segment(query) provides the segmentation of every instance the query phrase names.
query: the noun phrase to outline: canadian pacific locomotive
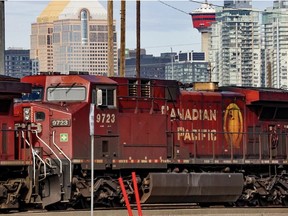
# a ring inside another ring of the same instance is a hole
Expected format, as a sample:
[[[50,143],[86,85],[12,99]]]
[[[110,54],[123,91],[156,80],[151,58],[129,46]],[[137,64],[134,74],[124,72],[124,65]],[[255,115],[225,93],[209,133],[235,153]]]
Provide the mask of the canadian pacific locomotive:
[[[93,187],[94,205],[115,206],[124,205],[123,195],[118,182],[119,177],[123,178],[128,197],[133,202],[135,192],[132,187],[131,172],[136,172],[141,203],[162,203],[189,202],[203,205],[220,204],[247,205],[288,205],[288,178],[287,174],[288,154],[288,91],[273,89],[234,87],[218,87],[216,83],[198,83],[187,85],[171,80],[161,80],[95,76],[82,74],[66,75],[53,75],[25,76],[21,81],[22,85],[31,84],[32,92],[23,94],[23,98],[14,104],[14,115],[11,115],[11,107],[5,111],[1,102],[1,114],[7,115],[1,119],[0,160],[1,169],[0,194],[0,209],[4,210],[25,208],[31,206],[51,209],[60,207],[87,208],[91,200],[90,191]],[[91,173],[91,143],[92,138],[94,142],[94,168]],[[91,186],[91,176],[92,172],[95,177]],[[6,119],[10,125],[7,130]]]

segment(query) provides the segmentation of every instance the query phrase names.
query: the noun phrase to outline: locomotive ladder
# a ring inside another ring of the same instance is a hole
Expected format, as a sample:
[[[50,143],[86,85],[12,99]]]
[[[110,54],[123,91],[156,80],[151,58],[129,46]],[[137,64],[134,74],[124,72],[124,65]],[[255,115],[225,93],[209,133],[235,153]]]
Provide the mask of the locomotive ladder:
[[[52,134],[52,140],[53,144],[58,150],[69,162],[69,166],[70,168],[69,167],[70,176],[69,174],[70,178],[70,184],[72,181],[72,162],[71,160],[64,152],[55,142],[55,131],[53,131]]]
[[[45,144],[45,141],[40,138],[38,134],[37,130],[32,130],[32,133],[35,133],[36,137],[51,151],[55,156],[58,160],[59,162],[60,175],[61,173],[62,175],[62,171],[63,165],[61,160],[58,156],[53,150],[46,142]]]
[[[33,147],[25,137],[24,132],[23,130],[22,132],[22,137],[26,144],[31,148],[33,160],[33,186],[35,186],[36,172],[36,157],[40,160],[43,165],[44,169],[44,177],[41,179],[38,180],[40,181],[46,178],[46,164],[44,160],[38,155],[37,151],[35,151]]]

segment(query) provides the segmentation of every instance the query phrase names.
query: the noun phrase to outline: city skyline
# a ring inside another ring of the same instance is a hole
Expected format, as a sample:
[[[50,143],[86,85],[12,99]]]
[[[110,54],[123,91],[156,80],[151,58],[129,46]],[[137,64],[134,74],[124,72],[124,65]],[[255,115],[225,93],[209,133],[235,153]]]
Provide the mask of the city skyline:
[[[141,1],[141,48],[146,49],[147,53],[157,56],[164,52],[171,52],[188,51],[192,50],[197,51],[201,51],[201,36],[197,30],[193,28],[192,21],[189,13],[199,7],[199,3],[188,1]],[[12,47],[17,47],[25,49],[30,49],[31,24],[34,23],[42,11],[47,5],[49,1],[20,1],[9,0],[5,2],[5,20],[6,26],[5,45],[5,49]],[[127,1],[126,10],[126,49],[135,49],[136,45],[136,1]],[[118,41],[118,49],[120,45],[120,1],[114,1],[114,18],[116,21],[116,25]],[[272,6],[273,1],[255,1],[253,6],[255,9],[264,9],[269,6]],[[223,1],[210,1],[216,5],[223,5]],[[107,1],[99,1],[106,9]],[[254,7],[258,4],[259,8]],[[18,36],[21,32],[21,37]]]

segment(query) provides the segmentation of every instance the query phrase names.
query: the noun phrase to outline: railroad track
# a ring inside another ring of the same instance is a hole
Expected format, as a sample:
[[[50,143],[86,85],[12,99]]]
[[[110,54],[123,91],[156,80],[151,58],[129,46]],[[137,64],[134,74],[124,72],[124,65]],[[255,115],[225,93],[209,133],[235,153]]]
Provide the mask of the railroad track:
[[[200,207],[199,205],[188,203],[182,203],[180,204],[145,204],[141,205],[142,212],[146,213],[142,215],[159,215],[158,213],[163,212],[162,216],[169,214],[170,215],[189,215],[193,214],[208,215],[232,215],[234,214],[239,215],[243,215],[272,216],[276,214],[280,216],[288,214],[288,207],[270,206],[264,207],[227,207],[223,205],[220,205],[208,207]],[[49,211],[41,209],[29,209],[26,211],[10,211],[9,214],[13,216],[25,216],[32,215],[36,216],[40,215],[51,216],[56,214],[61,215],[73,215],[82,216],[90,214],[90,209],[75,209],[69,208],[65,210],[57,210]],[[108,215],[115,216],[117,215],[124,216],[128,215],[126,207],[108,208],[101,207],[97,207],[93,210],[95,215],[99,215],[103,216]],[[137,216],[137,207],[134,203],[131,206],[132,211],[136,213]]]

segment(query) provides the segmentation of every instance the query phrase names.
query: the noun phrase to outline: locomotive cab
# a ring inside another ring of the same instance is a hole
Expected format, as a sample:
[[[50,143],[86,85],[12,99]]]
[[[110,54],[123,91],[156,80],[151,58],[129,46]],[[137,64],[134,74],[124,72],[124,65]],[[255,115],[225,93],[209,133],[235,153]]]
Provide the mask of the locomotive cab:
[[[71,186],[74,167],[78,164],[84,164],[86,169],[90,167],[89,157],[90,145],[89,122],[89,114],[90,104],[95,104],[95,122],[99,127],[96,126],[94,134],[100,137],[106,134],[108,130],[115,134],[116,127],[111,127],[111,124],[115,125],[116,91],[116,83],[109,78],[83,75],[60,75],[52,76],[41,75],[24,77],[21,82],[33,83],[34,88],[31,94],[24,95],[23,100],[14,107],[17,114],[19,122],[25,122],[20,126],[26,128],[27,133],[22,135],[21,140],[22,144],[21,157],[26,160],[38,160],[41,167],[40,176],[34,168],[32,178],[40,178],[42,184],[49,188],[52,192],[43,195],[42,199],[44,207],[59,201],[71,199]],[[113,138],[99,141],[105,151]],[[103,154],[96,150],[95,153],[96,157],[103,158]],[[101,161],[101,169],[106,169],[105,163]],[[110,148],[114,155],[119,154],[112,147]],[[32,155],[28,153],[32,150]]]

